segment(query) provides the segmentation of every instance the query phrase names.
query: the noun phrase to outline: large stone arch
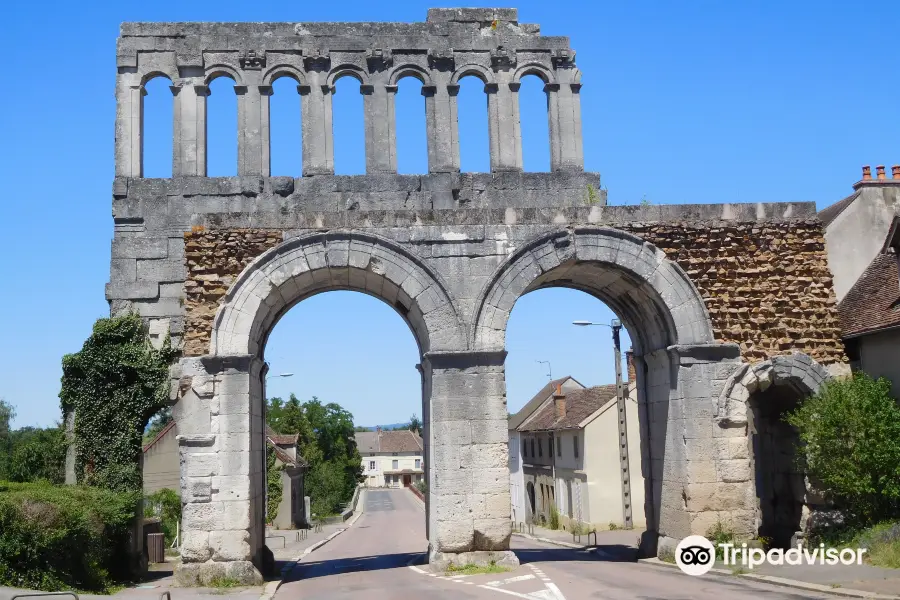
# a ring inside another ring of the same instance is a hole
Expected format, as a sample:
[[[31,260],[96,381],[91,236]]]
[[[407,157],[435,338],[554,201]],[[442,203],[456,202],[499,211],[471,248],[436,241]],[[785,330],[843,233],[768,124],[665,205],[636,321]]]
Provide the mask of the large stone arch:
[[[503,348],[509,316],[518,298],[534,290],[550,287],[566,287],[585,291],[604,302],[617,313],[632,338],[636,368],[641,442],[641,472],[644,478],[643,495],[635,491],[642,488],[632,484],[632,494],[624,500],[628,504],[643,501],[648,533],[642,539],[642,552],[656,555],[660,537],[666,546],[658,551],[665,552],[684,536],[697,532],[698,515],[708,511],[703,507],[688,512],[683,502],[691,481],[705,481],[704,466],[688,459],[691,452],[712,442],[711,406],[725,377],[739,366],[739,348],[733,344],[716,344],[705,302],[685,272],[654,245],[624,231],[601,227],[577,227],[543,234],[521,245],[497,270],[476,301],[476,312],[470,332],[471,346],[477,349]]]
[[[390,241],[372,234],[344,231],[332,231],[301,236],[284,242],[262,254],[246,267],[231,286],[215,318],[210,344],[210,355],[252,354],[261,355],[269,333],[280,318],[293,306],[304,299],[321,292],[335,290],[354,290],[378,297],[394,308],[408,323],[416,338],[421,352],[458,350],[466,348],[463,330],[454,305],[441,278],[416,257]]]
[[[710,319],[702,297],[683,270],[652,244],[624,231],[600,227],[567,229],[541,235],[520,248],[502,264],[476,302],[477,312],[471,336],[474,347],[503,347],[506,327],[514,303],[523,295],[540,288],[564,286],[582,290],[601,299],[620,315],[634,342],[637,356],[675,345],[709,344],[714,341]]]

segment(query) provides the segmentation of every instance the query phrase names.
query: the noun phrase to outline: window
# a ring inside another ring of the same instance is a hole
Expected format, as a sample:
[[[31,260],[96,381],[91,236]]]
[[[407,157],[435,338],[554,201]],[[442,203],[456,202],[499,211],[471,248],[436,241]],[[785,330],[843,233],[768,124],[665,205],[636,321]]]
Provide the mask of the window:
[[[578,435],[574,433],[573,438],[573,442],[574,454],[575,458],[579,458],[579,454]]]
[[[392,469],[397,470],[398,468],[398,460],[393,460],[392,463]]]
[[[421,467],[421,459],[415,459],[415,467],[416,469],[420,469]]]
[[[549,440],[549,450],[548,454],[552,457],[553,453],[554,441],[553,435],[550,435]]]
[[[542,458],[542,439],[539,438],[538,441],[538,456],[541,456]]]
[[[533,437],[530,441],[530,453],[532,458],[534,458],[535,454],[534,441]]]
[[[521,442],[521,446],[522,446],[521,450],[523,458],[528,456],[527,455],[527,440],[522,439]]]
[[[556,444],[557,448],[557,456],[561,458],[561,437],[559,436],[558,435]]]
[[[374,471],[376,468],[376,462],[374,461],[369,461],[369,469],[370,471]]]

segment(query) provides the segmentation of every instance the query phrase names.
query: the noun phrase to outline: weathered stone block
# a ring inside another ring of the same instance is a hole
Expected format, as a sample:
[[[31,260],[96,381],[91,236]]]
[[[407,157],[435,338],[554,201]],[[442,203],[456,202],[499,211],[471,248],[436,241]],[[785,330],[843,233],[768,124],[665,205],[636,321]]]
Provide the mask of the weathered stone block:
[[[213,551],[212,559],[215,561],[248,561],[251,559],[250,538],[249,532],[245,530],[227,530],[223,531],[214,531],[209,533],[209,544]]]

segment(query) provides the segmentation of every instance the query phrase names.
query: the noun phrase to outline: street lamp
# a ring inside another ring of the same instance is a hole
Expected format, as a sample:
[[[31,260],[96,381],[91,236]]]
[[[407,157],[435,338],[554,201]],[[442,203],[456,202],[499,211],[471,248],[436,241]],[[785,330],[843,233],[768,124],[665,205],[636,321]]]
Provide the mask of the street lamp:
[[[274,375],[270,375],[266,376],[266,380],[267,380],[274,377],[284,378],[282,377],[289,377],[293,376],[293,373],[282,373],[280,374]]]
[[[536,362],[541,363],[546,363],[548,366],[548,377],[552,382],[552,371],[550,363],[550,361],[546,361],[536,360]]]
[[[602,326],[611,328],[614,345],[614,352],[618,419],[620,464],[622,477],[623,503],[623,513],[625,529],[633,529],[630,493],[630,468],[627,432],[625,392],[622,380],[621,363],[620,332],[622,325],[620,319],[613,319],[610,324],[596,323],[589,321],[573,321],[573,325],[580,326]]]

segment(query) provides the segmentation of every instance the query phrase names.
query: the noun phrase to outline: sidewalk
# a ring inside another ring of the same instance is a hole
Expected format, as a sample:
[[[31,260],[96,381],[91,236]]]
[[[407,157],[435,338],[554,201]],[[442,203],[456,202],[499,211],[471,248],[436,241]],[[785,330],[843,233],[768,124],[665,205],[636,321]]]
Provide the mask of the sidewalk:
[[[644,530],[641,528],[629,530],[613,530],[597,531],[596,536],[596,547],[593,551],[600,558],[606,560],[636,560],[640,537]],[[532,527],[533,535],[528,533],[529,529],[525,528],[522,533],[515,529],[513,535],[517,536],[579,549],[594,548],[595,537],[593,533],[589,535],[573,536],[570,532],[563,530],[552,530],[536,525]]]

